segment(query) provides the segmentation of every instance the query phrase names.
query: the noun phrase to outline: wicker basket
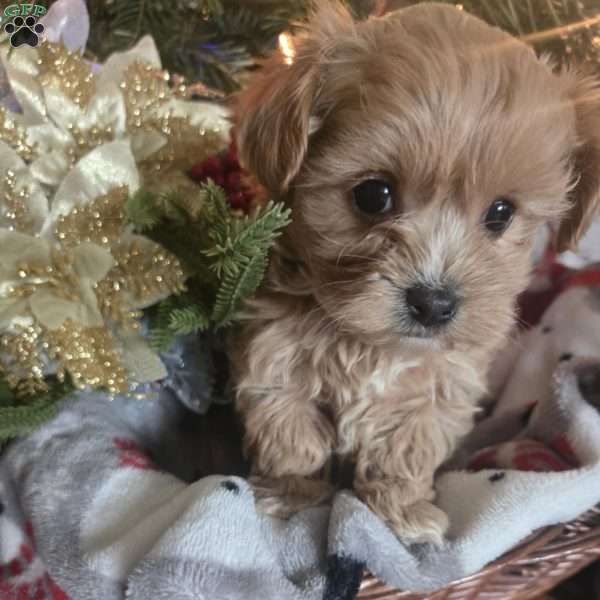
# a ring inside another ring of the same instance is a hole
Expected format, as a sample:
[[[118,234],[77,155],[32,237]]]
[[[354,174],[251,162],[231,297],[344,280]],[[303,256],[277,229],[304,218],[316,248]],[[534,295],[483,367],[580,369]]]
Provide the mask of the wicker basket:
[[[362,600],[527,600],[542,594],[600,557],[600,505],[571,523],[543,529],[531,536],[519,546],[474,575],[455,582],[443,589],[429,594],[418,594],[391,590],[368,573],[363,580],[358,598]]]

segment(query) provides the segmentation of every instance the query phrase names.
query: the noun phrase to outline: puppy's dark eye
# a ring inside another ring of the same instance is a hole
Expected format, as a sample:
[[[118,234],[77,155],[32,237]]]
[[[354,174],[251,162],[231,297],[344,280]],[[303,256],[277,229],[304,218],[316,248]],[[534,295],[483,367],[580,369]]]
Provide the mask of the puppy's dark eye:
[[[503,233],[509,226],[513,218],[516,208],[513,202],[509,198],[501,197],[495,200],[490,207],[484,218],[484,225],[490,232],[497,236]]]
[[[394,202],[394,189],[392,184],[383,180],[375,179],[367,179],[353,188],[353,193],[354,203],[357,209],[366,215],[373,216],[383,215],[392,210]]]

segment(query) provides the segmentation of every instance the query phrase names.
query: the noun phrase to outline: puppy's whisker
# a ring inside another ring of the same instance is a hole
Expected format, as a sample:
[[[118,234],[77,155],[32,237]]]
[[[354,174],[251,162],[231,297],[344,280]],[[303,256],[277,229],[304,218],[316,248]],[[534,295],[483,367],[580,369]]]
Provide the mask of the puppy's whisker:
[[[336,261],[336,266],[339,266],[339,264],[342,258],[346,256],[350,256],[349,254],[345,254],[345,250],[350,249],[356,244],[352,242],[343,246],[339,253],[337,258]]]
[[[379,258],[367,255],[353,254],[345,254],[341,257],[344,258],[352,258],[367,262],[377,262],[380,260]]]
[[[340,280],[337,281],[327,282],[321,285],[320,288],[337,287],[342,287],[349,284],[356,284],[357,280],[356,278],[352,279]]]
[[[339,255],[336,261],[336,266],[340,266],[342,259],[352,259],[356,261],[359,261],[364,264],[369,264],[376,263],[381,261],[381,259],[370,255],[352,254],[348,253],[348,254]]]
[[[337,246],[340,245],[340,242],[327,236],[326,234],[320,231],[315,231],[316,235],[321,239],[325,241],[333,246]],[[345,245],[341,248],[343,249],[347,245]]]

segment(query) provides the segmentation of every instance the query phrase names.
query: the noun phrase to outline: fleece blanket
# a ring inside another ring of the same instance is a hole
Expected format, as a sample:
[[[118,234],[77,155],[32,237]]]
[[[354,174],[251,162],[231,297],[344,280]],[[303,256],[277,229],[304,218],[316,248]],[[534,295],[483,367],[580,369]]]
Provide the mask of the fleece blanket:
[[[5,600],[122,600],[202,599],[219,600],[350,600],[356,596],[364,568],[397,589],[426,592],[477,571],[541,527],[571,520],[600,501],[600,276],[594,267],[579,271],[555,266],[541,275],[531,296],[539,314],[529,311],[532,328],[518,335],[498,362],[495,389],[500,399],[492,416],[481,421],[437,479],[437,504],[450,515],[450,528],[443,546],[405,545],[347,489],[339,492],[330,506],[308,509],[285,521],[258,514],[250,485],[242,478],[225,473],[202,476],[202,434],[194,427],[193,396],[203,397],[200,378],[181,401],[173,385],[163,385],[151,398],[109,397],[88,391],[75,394],[54,419],[29,436],[12,444],[0,460],[0,599]],[[548,310],[540,311],[542,295]]]

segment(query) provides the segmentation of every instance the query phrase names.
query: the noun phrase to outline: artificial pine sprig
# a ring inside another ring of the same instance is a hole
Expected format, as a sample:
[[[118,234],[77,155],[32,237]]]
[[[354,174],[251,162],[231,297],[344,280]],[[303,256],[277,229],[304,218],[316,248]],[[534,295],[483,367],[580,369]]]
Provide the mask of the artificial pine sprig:
[[[236,274],[246,261],[256,254],[265,254],[274,240],[279,234],[280,229],[289,223],[289,211],[280,204],[269,203],[251,217],[247,215],[241,218],[232,216],[223,192],[218,186],[209,183],[204,187],[211,198],[208,204],[211,208],[206,214],[210,224],[209,235],[214,245],[203,252],[206,256],[212,259],[210,267],[220,277],[224,274]]]
[[[198,304],[194,304],[183,308],[177,308],[172,311],[169,316],[169,329],[173,331],[176,335],[186,335],[208,329],[210,322],[210,317],[202,306]]]
[[[149,338],[151,346],[157,351],[166,351],[175,339],[176,333],[170,328],[170,316],[175,307],[176,298],[171,297],[164,300],[155,307],[149,311],[150,315],[150,327]]]
[[[254,294],[262,281],[268,264],[268,253],[274,241],[289,222],[289,210],[282,205],[271,203],[259,208],[251,215],[239,216],[233,212],[223,189],[209,180],[200,186],[196,198],[183,202],[176,192],[158,193],[142,190],[131,197],[126,206],[126,214],[135,227],[143,230],[177,255],[189,272],[188,291],[182,295],[169,297],[150,310],[150,338],[154,347],[160,350],[168,348],[176,335],[187,334],[223,327],[231,323],[243,300]],[[193,215],[181,216],[182,206],[192,207]]]
[[[254,215],[239,217],[234,215],[229,208],[223,190],[209,181],[204,187],[207,198],[206,216],[209,227],[209,236],[213,244],[203,252],[209,260],[209,268],[216,273],[219,283],[211,316],[212,323],[216,328],[229,324],[233,319],[236,310],[243,300],[254,294],[262,281],[267,265],[269,249],[284,227],[290,222],[289,217],[290,211],[281,204],[268,203],[265,207],[259,208]]]
[[[236,270],[225,272],[217,295],[211,318],[217,327],[228,325],[233,320],[236,309],[244,299],[250,297],[257,289],[264,276],[267,265],[267,260],[264,254],[256,253],[250,256],[243,256],[236,266]]]
[[[209,266],[216,274],[219,280],[219,285],[211,316],[214,326],[219,327],[229,324],[232,320],[236,310],[244,299],[254,294],[263,279],[267,264],[268,251],[283,227],[289,223],[289,210],[278,204],[269,203],[252,216],[234,217],[226,207],[224,195],[216,186],[209,185],[208,190],[212,197],[214,209],[212,213],[213,220],[210,229],[210,238],[215,244],[203,252],[210,261]]]

